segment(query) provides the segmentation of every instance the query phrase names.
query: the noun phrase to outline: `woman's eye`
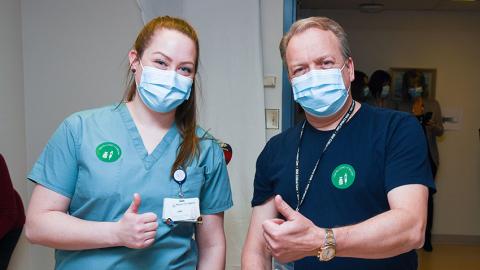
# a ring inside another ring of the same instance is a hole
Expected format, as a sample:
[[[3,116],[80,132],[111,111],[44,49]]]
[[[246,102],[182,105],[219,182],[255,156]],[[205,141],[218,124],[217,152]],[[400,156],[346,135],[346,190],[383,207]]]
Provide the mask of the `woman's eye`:
[[[178,69],[182,72],[180,73],[186,74],[190,74],[192,73],[192,69],[188,67],[181,67]]]
[[[167,63],[161,60],[156,60],[155,62],[161,66],[167,66]]]

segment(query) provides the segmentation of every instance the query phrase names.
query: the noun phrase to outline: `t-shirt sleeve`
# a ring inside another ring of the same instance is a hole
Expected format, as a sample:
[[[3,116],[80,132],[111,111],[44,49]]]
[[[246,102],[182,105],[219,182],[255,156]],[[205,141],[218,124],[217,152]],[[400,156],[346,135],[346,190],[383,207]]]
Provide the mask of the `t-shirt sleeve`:
[[[222,149],[216,143],[212,143],[213,151],[211,168],[209,165],[206,170],[206,179],[201,191],[200,210],[203,215],[213,214],[225,211],[233,206],[232,194],[229,177]]]
[[[429,162],[428,151],[425,134],[417,120],[412,116],[404,115],[393,128],[387,142],[386,150],[385,177],[385,189],[387,193],[391,190],[402,185],[415,184],[421,184],[435,190],[435,188]]]
[[[270,175],[268,171],[269,160],[271,160],[271,141],[269,141],[264,148],[258,157],[256,163],[256,170],[254,180],[254,188],[253,197],[251,203],[252,207],[260,205],[264,203],[268,199],[274,195],[274,188],[270,179],[266,176]]]
[[[78,171],[77,158],[76,154],[77,150],[74,131],[71,124],[67,119],[60,125],[51,137],[27,178],[32,181],[66,197],[71,198],[74,192],[76,184]]]

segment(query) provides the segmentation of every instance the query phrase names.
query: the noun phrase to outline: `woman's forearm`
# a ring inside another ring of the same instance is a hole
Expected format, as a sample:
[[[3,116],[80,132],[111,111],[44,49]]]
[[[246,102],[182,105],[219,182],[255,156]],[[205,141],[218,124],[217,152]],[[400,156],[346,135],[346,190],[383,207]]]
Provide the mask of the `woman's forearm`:
[[[105,222],[85,221],[58,211],[45,211],[47,212],[38,213],[27,218],[26,229],[26,237],[30,242],[58,249],[71,250],[76,250],[102,248],[111,247],[120,245],[119,239],[116,235],[116,224],[113,222]]]

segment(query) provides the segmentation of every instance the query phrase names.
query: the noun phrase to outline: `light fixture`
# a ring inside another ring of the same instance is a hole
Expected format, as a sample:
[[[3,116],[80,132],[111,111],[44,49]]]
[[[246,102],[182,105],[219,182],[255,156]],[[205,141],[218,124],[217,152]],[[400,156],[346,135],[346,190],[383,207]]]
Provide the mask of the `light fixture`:
[[[379,3],[363,3],[359,5],[359,8],[361,12],[370,13],[377,13],[383,11],[384,7],[384,5]]]

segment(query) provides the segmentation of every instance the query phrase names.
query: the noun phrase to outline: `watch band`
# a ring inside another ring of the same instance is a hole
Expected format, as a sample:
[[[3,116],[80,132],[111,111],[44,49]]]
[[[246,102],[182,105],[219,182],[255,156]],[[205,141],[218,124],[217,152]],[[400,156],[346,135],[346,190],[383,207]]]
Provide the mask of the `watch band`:
[[[335,246],[336,244],[335,238],[334,235],[333,229],[329,228],[325,229],[325,241],[324,246],[327,245],[331,245]]]
[[[325,238],[324,243],[320,249],[319,248],[317,256],[320,261],[328,261],[334,258],[336,252],[335,247],[336,249],[336,243],[333,231],[331,228],[327,228],[326,230],[325,228]]]

